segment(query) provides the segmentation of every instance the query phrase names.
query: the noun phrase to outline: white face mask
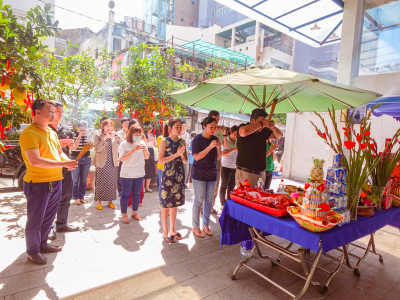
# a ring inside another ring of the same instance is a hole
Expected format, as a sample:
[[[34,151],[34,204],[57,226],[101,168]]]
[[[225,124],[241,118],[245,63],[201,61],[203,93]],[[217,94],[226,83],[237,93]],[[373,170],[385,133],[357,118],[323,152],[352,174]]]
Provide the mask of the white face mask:
[[[132,136],[132,140],[135,142],[140,141],[141,140],[141,136]]]

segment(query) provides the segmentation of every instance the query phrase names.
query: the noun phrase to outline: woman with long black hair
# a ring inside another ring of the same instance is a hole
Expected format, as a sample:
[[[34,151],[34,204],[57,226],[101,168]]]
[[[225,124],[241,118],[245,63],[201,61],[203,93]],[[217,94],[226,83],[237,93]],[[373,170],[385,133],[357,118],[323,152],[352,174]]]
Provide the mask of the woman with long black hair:
[[[213,197],[215,188],[217,181],[217,159],[221,157],[221,143],[217,137],[213,135],[217,126],[217,121],[211,117],[207,117],[201,122],[204,132],[198,135],[193,139],[192,146],[192,152],[194,159],[192,174],[192,178],[194,191],[194,201],[192,215],[192,220],[193,232],[196,236],[204,238],[203,230],[210,237],[212,233],[209,227],[210,217],[213,204]],[[200,211],[204,201],[203,218],[203,222],[201,230],[199,221],[200,217]]]
[[[162,238],[169,243],[175,243],[175,238],[179,240],[182,239],[181,234],[176,232],[174,228],[177,214],[177,207],[185,204],[185,178],[184,165],[188,160],[185,142],[183,139],[179,138],[182,128],[182,122],[178,119],[171,119],[164,127],[163,139],[161,140],[159,152],[159,163],[164,165],[162,173],[160,199],[161,213],[161,217],[163,229],[163,234]],[[168,231],[168,209],[170,212],[170,228]]]

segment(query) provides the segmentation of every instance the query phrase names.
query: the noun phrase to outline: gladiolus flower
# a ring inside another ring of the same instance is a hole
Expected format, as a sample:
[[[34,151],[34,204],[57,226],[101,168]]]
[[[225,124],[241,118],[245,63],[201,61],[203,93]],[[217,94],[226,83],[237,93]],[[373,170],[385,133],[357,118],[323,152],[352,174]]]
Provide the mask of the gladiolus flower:
[[[347,128],[345,127],[341,128],[345,131],[347,131]]]
[[[323,138],[326,139],[326,133],[322,133]]]
[[[376,158],[376,155],[375,154],[371,154],[372,157],[375,158]]]
[[[366,137],[370,135],[370,130],[369,132],[368,130],[364,132],[364,136]]]
[[[362,150],[366,149],[367,147],[367,145],[365,144],[361,144],[360,147]]]
[[[362,138],[360,134],[357,134],[357,141],[360,142]]]
[[[376,144],[371,143],[370,145],[371,149],[374,149],[375,145]]]
[[[347,138],[348,136],[348,132],[344,132],[344,134]]]
[[[355,147],[356,143],[349,140],[347,141],[345,141],[344,144],[345,145],[347,149],[351,149]]]
[[[362,127],[361,125],[361,132],[364,128],[363,125]]]

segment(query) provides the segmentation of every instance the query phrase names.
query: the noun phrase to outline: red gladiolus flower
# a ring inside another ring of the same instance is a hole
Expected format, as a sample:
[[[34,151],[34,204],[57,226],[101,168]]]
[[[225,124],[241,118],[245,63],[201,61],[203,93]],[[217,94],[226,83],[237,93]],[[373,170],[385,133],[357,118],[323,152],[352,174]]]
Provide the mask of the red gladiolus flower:
[[[364,128],[363,125],[362,127],[361,125],[361,132]]]
[[[349,140],[347,141],[345,141],[344,144],[345,145],[347,149],[351,149],[355,147],[356,143]]]
[[[357,141],[360,142],[362,138],[360,134],[357,134]]]
[[[370,145],[371,149],[374,149],[375,145],[376,144],[371,143]]]
[[[370,135],[370,130],[369,132],[368,130],[364,132],[364,136],[366,137]]]
[[[326,139],[326,133],[322,133],[323,138]]]
[[[348,132],[344,132],[344,134],[347,138],[348,136]]]
[[[345,127],[341,128],[345,131],[347,131],[347,128]]]
[[[375,154],[371,154],[372,157],[375,158],[376,158],[376,155]]]
[[[361,144],[360,147],[362,150],[366,149],[367,147],[367,145],[365,144]]]

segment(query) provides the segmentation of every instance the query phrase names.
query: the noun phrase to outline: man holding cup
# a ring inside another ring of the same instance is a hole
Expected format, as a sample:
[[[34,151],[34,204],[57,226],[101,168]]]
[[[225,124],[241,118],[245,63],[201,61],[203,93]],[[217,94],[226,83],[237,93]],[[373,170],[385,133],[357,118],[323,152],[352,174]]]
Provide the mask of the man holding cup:
[[[68,224],[67,221],[69,212],[70,202],[72,198],[73,180],[71,171],[63,167],[62,194],[57,213],[56,220],[56,232],[64,232],[79,231],[80,229],[79,227]],[[64,113],[64,107],[61,102],[53,101],[55,105],[55,114],[53,122],[48,126],[55,132],[56,132],[63,152],[68,158],[70,157],[69,152],[71,150],[75,150],[77,146],[73,139],[74,135],[70,129],[66,124],[61,123]],[[52,226],[49,233],[48,239],[52,240],[56,239],[56,233],[54,230],[54,226]]]

